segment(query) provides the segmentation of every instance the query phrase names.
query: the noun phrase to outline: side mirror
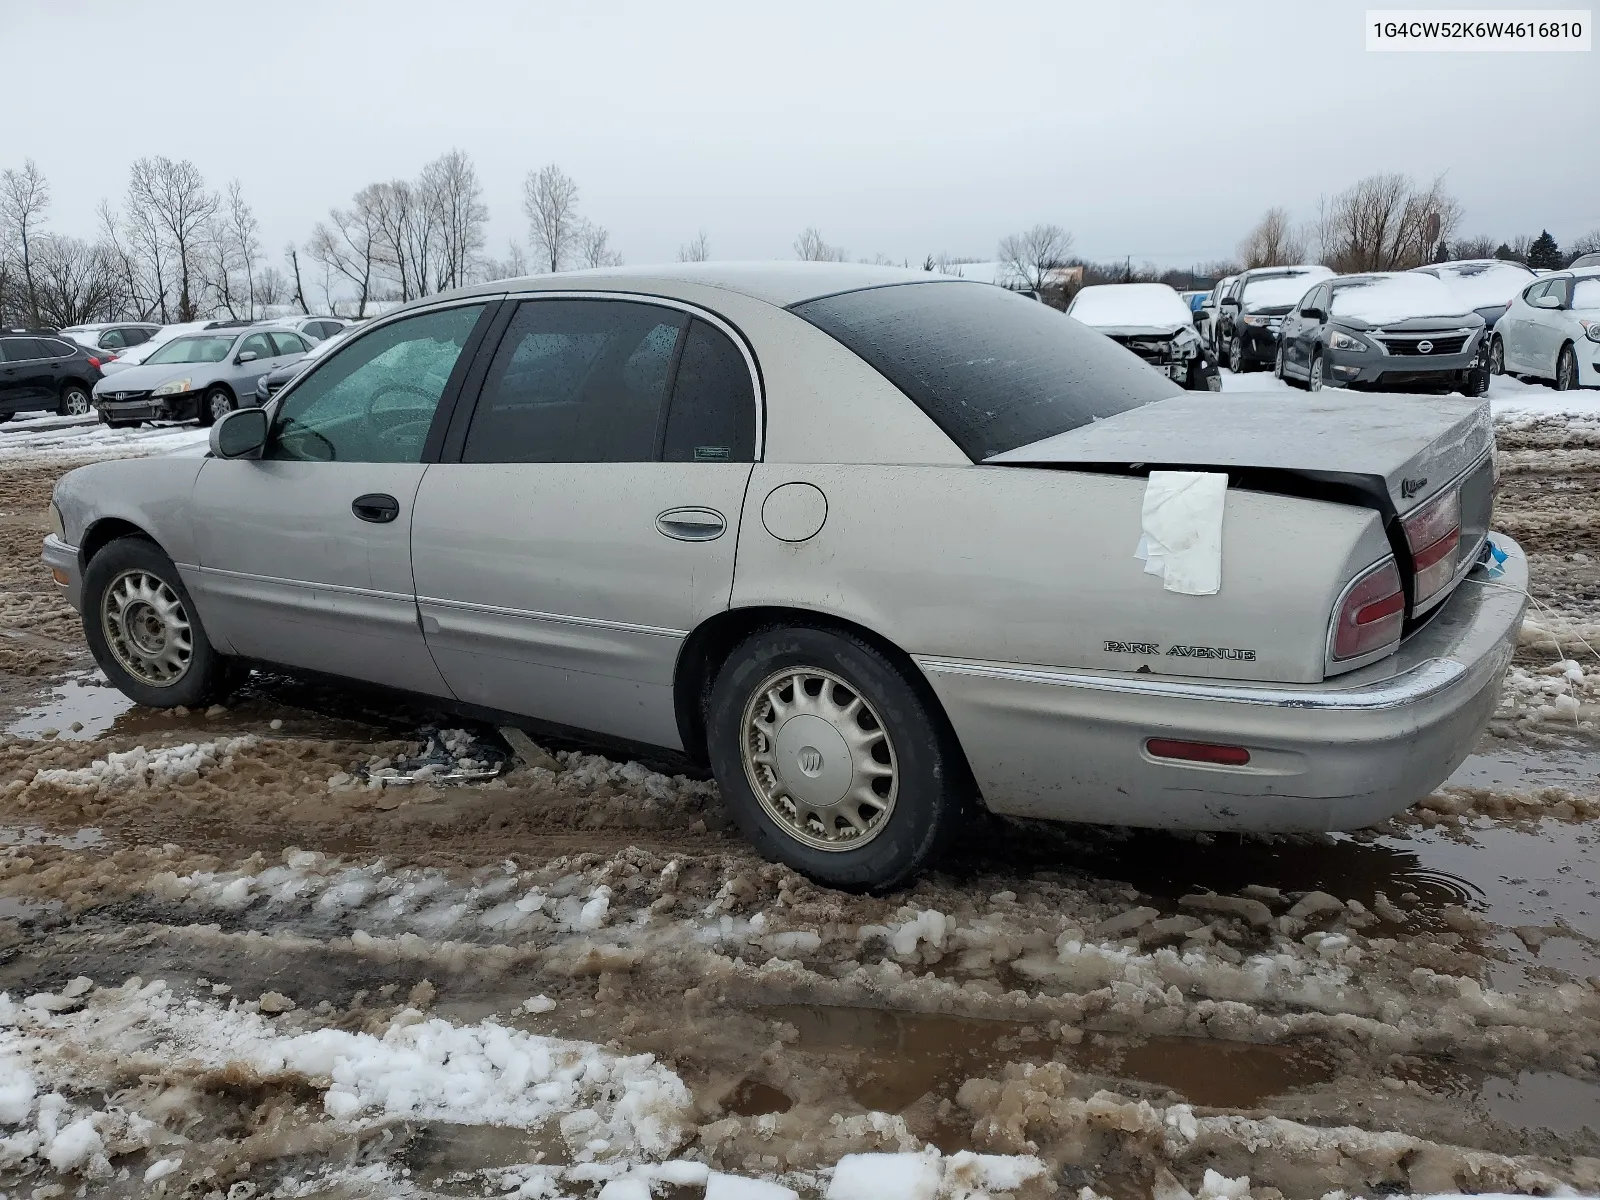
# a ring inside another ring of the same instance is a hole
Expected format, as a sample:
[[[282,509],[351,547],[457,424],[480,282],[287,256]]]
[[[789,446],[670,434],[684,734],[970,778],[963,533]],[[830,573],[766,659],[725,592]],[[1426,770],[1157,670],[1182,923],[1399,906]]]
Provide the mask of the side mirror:
[[[1534,307],[1542,309],[1558,309],[1562,307],[1562,302],[1559,296],[1547,294],[1535,298],[1529,302]]]
[[[1238,298],[1229,296],[1222,299],[1219,303],[1223,306],[1230,306],[1237,307],[1241,304]]]
[[[259,357],[255,351],[243,351],[237,355],[235,360],[236,364],[245,364],[256,360]]]
[[[265,448],[269,426],[267,413],[261,408],[244,408],[228,413],[212,426],[209,439],[210,450],[213,456],[223,459],[258,459]]]
[[[1327,320],[1326,314],[1322,310],[1315,308],[1305,308],[1300,311],[1300,316],[1304,319],[1320,322]]]

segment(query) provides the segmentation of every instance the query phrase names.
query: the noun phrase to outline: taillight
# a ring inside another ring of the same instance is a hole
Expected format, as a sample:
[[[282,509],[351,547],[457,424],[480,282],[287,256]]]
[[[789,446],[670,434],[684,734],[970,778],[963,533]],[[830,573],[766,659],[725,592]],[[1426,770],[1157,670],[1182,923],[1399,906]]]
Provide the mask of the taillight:
[[[1345,593],[1336,616],[1332,655],[1335,660],[1346,660],[1364,656],[1399,641],[1404,620],[1405,600],[1400,573],[1394,559],[1390,557],[1369,569],[1355,580]]]
[[[1244,766],[1250,763],[1250,752],[1243,746],[1218,744],[1159,738],[1151,738],[1146,741],[1146,749],[1153,757],[1227,766]]]
[[[100,369],[105,365],[115,360],[117,356],[113,355],[98,356],[92,355],[87,357],[89,364],[96,369]]]
[[[1436,595],[1449,584],[1456,572],[1460,541],[1460,492],[1453,488],[1427,504],[1402,522],[1411,551],[1415,573],[1414,584],[1414,603],[1419,605]]]

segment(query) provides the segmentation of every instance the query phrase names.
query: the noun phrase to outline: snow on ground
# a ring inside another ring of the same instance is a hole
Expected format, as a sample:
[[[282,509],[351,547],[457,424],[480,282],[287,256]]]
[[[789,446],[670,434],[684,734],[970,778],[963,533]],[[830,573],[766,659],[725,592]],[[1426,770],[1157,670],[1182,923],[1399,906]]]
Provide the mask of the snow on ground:
[[[1600,423],[1600,391],[1584,390],[1562,393],[1545,384],[1525,382],[1510,376],[1492,377],[1488,395],[1492,411],[1497,418],[1552,416],[1570,415]],[[1273,392],[1304,397],[1304,391],[1274,377],[1271,370],[1252,371],[1241,375],[1221,367],[1222,390],[1229,392]],[[1331,393],[1340,389],[1328,388]]]
[[[210,431],[195,424],[142,426],[123,429],[111,429],[91,417],[64,417],[50,415],[12,421],[0,426],[0,462],[102,459],[162,453],[205,443]]]

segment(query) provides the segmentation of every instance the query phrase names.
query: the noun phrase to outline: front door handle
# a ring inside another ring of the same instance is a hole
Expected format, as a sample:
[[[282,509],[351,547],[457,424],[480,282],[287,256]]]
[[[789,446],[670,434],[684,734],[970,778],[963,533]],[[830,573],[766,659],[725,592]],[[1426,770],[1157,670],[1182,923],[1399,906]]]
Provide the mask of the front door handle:
[[[388,523],[393,521],[399,516],[399,503],[393,496],[379,493],[371,493],[357,497],[352,503],[352,510],[355,516],[364,521],[372,523]]]
[[[659,514],[656,520],[657,530],[664,535],[678,540],[695,542],[716,540],[725,532],[726,524],[724,516],[715,510],[701,507],[680,507],[667,510]]]

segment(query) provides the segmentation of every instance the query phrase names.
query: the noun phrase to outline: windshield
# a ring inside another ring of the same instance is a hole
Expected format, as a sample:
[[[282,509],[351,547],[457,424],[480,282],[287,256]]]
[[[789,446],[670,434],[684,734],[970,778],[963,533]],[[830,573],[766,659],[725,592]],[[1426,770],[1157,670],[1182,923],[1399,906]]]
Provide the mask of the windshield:
[[[1332,275],[1331,271],[1319,268],[1301,271],[1288,275],[1265,276],[1253,278],[1246,281],[1241,300],[1243,308],[1247,310],[1275,307],[1289,307],[1298,302],[1318,279]]]
[[[1163,284],[1095,285],[1081,289],[1068,310],[1070,316],[1096,328],[1106,328],[1122,326],[1149,326],[1165,328],[1192,324],[1192,314],[1189,308],[1173,289]]]
[[[1465,316],[1469,308],[1442,282],[1429,274],[1408,272],[1395,274],[1381,274],[1343,279],[1334,284],[1331,314],[1377,324],[1419,317]]]
[[[1044,304],[989,285],[951,281],[892,285],[844,293],[794,305],[791,310],[849,348],[907,395],[975,462],[1106,417],[1182,394],[1182,389],[1115,342]]]
[[[1600,278],[1585,278],[1574,281],[1571,306],[1575,311],[1600,311]]]
[[[183,337],[168,341],[143,361],[148,365],[165,364],[206,363],[219,362],[226,358],[235,340],[232,336]]]
[[[1471,309],[1505,304],[1536,277],[1532,271],[1514,264],[1485,262],[1443,265],[1428,273],[1436,275],[1457,299]]]

